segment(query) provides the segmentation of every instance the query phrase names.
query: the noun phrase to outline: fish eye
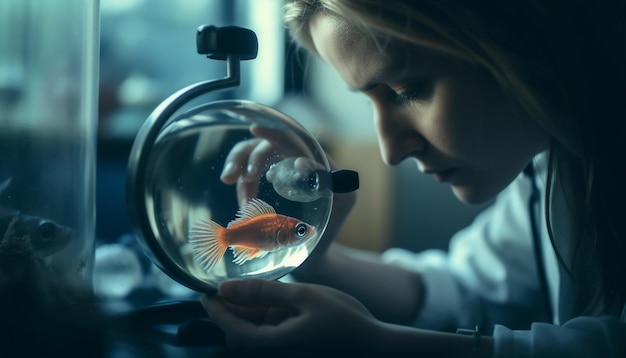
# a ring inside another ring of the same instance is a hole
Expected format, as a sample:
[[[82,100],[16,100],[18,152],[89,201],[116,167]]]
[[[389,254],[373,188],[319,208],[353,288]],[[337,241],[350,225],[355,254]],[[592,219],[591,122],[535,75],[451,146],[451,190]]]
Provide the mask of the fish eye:
[[[314,191],[319,189],[319,177],[317,173],[315,172],[313,172],[306,180],[308,189],[311,191]]]
[[[302,222],[299,223],[295,225],[295,232],[296,236],[301,238],[307,235],[308,229],[306,225]]]
[[[53,237],[56,231],[56,226],[51,222],[46,221],[39,224],[37,230],[38,237],[47,241]]]

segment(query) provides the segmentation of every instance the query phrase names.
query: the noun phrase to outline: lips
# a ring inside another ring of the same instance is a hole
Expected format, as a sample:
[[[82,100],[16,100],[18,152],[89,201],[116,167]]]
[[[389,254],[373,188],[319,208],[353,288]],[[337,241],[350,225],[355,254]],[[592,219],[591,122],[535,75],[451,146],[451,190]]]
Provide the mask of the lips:
[[[436,181],[440,183],[449,181],[451,177],[454,173],[456,169],[452,168],[453,169],[448,169],[443,171],[435,172],[434,175]]]
[[[451,178],[454,174],[458,168],[456,167],[442,167],[428,166],[423,164],[420,160],[416,158],[419,170],[426,174],[433,175],[436,181],[440,183],[445,182],[449,182]]]
[[[442,182],[448,182],[454,173],[456,169],[457,168],[452,168],[448,169],[440,170],[425,168],[424,167],[423,172],[426,174],[432,174],[437,182],[441,183]]]

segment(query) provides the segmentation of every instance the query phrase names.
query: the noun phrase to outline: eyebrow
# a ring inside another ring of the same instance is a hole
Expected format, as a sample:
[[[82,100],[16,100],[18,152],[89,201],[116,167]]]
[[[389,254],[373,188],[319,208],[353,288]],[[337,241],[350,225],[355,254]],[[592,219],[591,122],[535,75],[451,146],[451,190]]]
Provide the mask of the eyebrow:
[[[393,71],[393,66],[391,63],[387,63],[375,73],[375,75],[361,87],[353,87],[349,86],[350,91],[357,92],[366,92],[370,91],[380,84],[381,79],[388,77]]]
[[[378,75],[374,76],[371,80],[367,81],[364,85],[360,87],[356,87],[348,86],[348,90],[352,92],[367,92],[373,90],[379,84],[382,77],[379,73]]]
[[[356,88],[349,86],[349,90],[353,92],[367,92],[373,89],[377,86],[378,86],[379,82],[378,80],[370,80],[372,81],[368,81],[364,86],[357,88]]]
[[[428,55],[423,55],[420,59],[415,53],[411,53],[404,63],[404,67],[399,67],[398,63],[393,61],[384,61],[373,75],[370,80],[360,87],[355,87],[349,86],[349,90],[355,92],[366,92],[370,91],[380,84],[383,79],[385,79],[402,75],[406,76],[406,72],[410,61],[410,67],[415,67],[419,63],[423,63],[423,57],[428,58]]]

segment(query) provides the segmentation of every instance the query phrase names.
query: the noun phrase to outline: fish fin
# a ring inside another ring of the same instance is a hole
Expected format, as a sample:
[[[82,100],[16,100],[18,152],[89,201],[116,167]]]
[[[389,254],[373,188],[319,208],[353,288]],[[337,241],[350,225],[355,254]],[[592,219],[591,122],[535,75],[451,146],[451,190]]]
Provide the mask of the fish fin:
[[[189,242],[191,246],[194,259],[201,267],[205,271],[210,271],[224,255],[228,245],[224,242],[223,235],[225,229],[218,224],[210,220],[199,220],[196,224],[191,227],[189,231]]]
[[[236,219],[232,220],[228,225],[229,228],[232,225],[261,215],[272,214],[276,214],[275,209],[270,205],[264,201],[258,198],[253,198],[247,203],[239,209],[236,215]]]
[[[234,254],[233,262],[239,265],[254,258],[261,258],[267,255],[268,252],[257,248],[251,248],[246,246],[234,245],[231,248]]]

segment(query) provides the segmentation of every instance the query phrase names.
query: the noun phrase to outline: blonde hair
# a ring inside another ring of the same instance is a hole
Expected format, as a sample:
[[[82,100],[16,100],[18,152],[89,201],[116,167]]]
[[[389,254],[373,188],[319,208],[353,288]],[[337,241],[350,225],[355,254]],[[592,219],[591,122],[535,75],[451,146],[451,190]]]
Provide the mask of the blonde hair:
[[[626,300],[626,285],[622,283],[626,268],[626,227],[622,213],[626,197],[626,183],[621,184],[619,164],[626,153],[626,105],[620,103],[626,100],[626,6],[624,0],[510,0],[506,1],[410,0],[291,0],[285,6],[285,21],[294,40],[310,51],[315,52],[308,25],[312,17],[320,13],[338,16],[376,39],[392,38],[473,63],[489,70],[504,89],[551,136],[549,180],[556,171],[566,194],[575,222],[579,223],[578,237],[574,239],[575,255],[572,259],[579,264],[587,259],[586,251],[593,255],[601,273],[600,285],[592,301],[601,300],[621,304]],[[573,274],[582,287],[594,279]]]

